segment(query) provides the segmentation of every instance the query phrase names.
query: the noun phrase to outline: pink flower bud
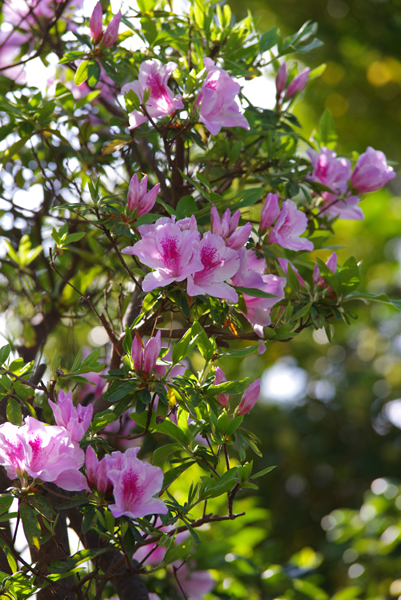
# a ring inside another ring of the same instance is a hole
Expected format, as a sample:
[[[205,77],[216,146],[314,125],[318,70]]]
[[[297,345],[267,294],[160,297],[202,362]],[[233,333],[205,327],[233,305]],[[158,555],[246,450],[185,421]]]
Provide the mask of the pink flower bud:
[[[109,24],[104,34],[103,41],[103,45],[106,49],[112,46],[116,43],[118,35],[119,26],[121,19],[121,10],[115,15],[114,15]]]
[[[288,268],[290,264],[292,269],[295,272],[298,278],[300,285],[303,286],[305,285],[305,281],[303,279],[299,274],[298,270],[289,260],[282,258],[278,258],[278,262],[281,268],[286,275],[288,275]]]
[[[291,82],[288,87],[285,95],[285,99],[288,100],[294,96],[297,93],[301,92],[305,87],[309,76],[310,68],[307,67],[298,75]]]
[[[127,207],[129,211],[137,211],[138,217],[148,213],[154,206],[160,188],[160,184],[156,184],[148,193],[147,190],[148,177],[146,174],[139,184],[138,174],[134,174],[130,182],[127,198]]]
[[[161,332],[159,329],[156,336],[151,338],[147,343],[145,347],[144,354],[144,362],[143,371],[148,374],[150,374],[156,365],[156,362],[161,350]]]
[[[260,223],[260,231],[262,234],[266,232],[277,218],[280,214],[279,203],[279,199],[277,194],[273,193],[268,193],[266,199],[265,203],[262,209]]]
[[[280,97],[285,88],[287,79],[287,67],[285,61],[279,68],[276,75],[276,83],[277,97]]]
[[[328,287],[327,285],[321,276],[320,271],[317,264],[315,264],[313,274],[313,281],[315,285],[320,285],[324,287]],[[336,274],[337,264],[337,256],[335,251],[326,262],[326,266],[329,268],[332,273]]]
[[[95,44],[99,43],[103,36],[103,28],[102,21],[103,17],[101,3],[97,2],[90,18],[90,23],[91,39]]]
[[[382,151],[375,151],[372,147],[368,147],[365,153],[361,154],[358,159],[354,170],[351,177],[351,185],[361,193],[365,193],[377,191],[396,176],[392,167],[388,166],[386,162],[386,157]]]
[[[143,365],[143,342],[138,333],[135,331],[135,337],[132,344],[131,353],[134,365],[134,369],[137,371],[142,371]]]
[[[223,371],[220,367],[216,367],[215,372],[215,376],[214,385],[218,385],[227,381],[227,380]],[[226,394],[219,394],[216,396],[219,403],[225,408],[227,408],[227,406],[229,398],[229,393],[224,393]]]
[[[250,411],[254,406],[259,398],[260,392],[260,379],[257,379],[245,392],[242,397],[241,401],[237,409],[237,415],[244,415]]]

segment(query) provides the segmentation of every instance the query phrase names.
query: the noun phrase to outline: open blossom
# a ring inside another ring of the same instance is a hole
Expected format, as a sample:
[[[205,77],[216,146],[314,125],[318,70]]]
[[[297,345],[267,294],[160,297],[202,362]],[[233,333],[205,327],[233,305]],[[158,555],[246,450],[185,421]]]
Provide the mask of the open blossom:
[[[199,245],[198,251],[200,260],[202,264],[202,269],[193,274],[188,274],[188,280],[187,291],[190,296],[194,296],[206,294],[216,297],[226,299],[234,303],[238,301],[238,295],[232,287],[225,282],[230,279],[237,271],[239,267],[239,256],[237,251],[227,247],[221,237],[210,232],[206,232],[203,237]]]
[[[153,514],[165,514],[169,511],[163,501],[153,496],[161,490],[163,483],[163,473],[162,469],[139,460],[136,456],[140,448],[130,448],[123,454],[119,452],[114,452],[109,456],[105,457],[108,468],[108,477],[113,485],[113,492],[115,503],[108,506],[114,517],[127,516],[131,518],[139,518]]]
[[[302,286],[306,285],[304,280],[300,275],[297,268],[288,260],[283,258],[278,258],[278,262],[281,268],[286,275],[288,275],[288,268],[290,264],[293,271],[294,271],[298,278],[300,285]]]
[[[222,127],[232,127],[237,126],[249,130],[249,125],[244,115],[240,112],[240,108],[236,101],[236,97],[240,91],[240,85],[224,70],[219,66],[214,64],[213,60],[209,58],[203,58],[204,65],[208,71],[206,78],[202,85],[200,93],[196,103],[200,108],[199,119],[213,135],[217,135],[220,131]]]
[[[72,395],[72,392],[65,393],[61,389],[58,394],[57,404],[49,400],[49,404],[52,409],[57,425],[64,427],[69,431],[72,441],[77,442],[81,441],[89,427],[91,422],[93,411],[93,406],[91,405],[85,407],[80,404],[76,407],[74,407]]]
[[[319,268],[317,264],[315,264],[313,274],[313,280],[315,285],[320,285],[326,287],[328,286],[321,276]],[[332,273],[336,273],[337,265],[337,255],[334,251],[326,262],[326,266],[329,268]]]
[[[220,367],[216,367],[215,372],[215,376],[214,385],[218,385],[227,381],[226,377],[223,371]],[[228,403],[229,399],[229,395],[230,394],[227,393],[223,394],[219,394],[216,396],[219,403],[225,408],[227,408]]]
[[[154,206],[160,187],[159,183],[154,186],[148,193],[147,191],[148,177],[146,174],[140,182],[137,173],[131,179],[129,186],[127,200],[127,207],[130,212],[136,210],[138,217],[148,213]]]
[[[72,440],[70,434],[64,427],[47,425],[28,415],[23,426],[19,427],[7,422],[0,426],[0,463],[6,470],[9,479],[32,477],[47,482],[52,482],[66,490],[73,491],[88,490],[86,479],[78,469],[84,464],[84,453],[77,443]]]
[[[285,95],[285,99],[287,100],[292,98],[296,93],[300,93],[305,87],[309,76],[310,69],[311,68],[307,67],[299,74],[294,78],[288,86]]]
[[[252,229],[251,223],[248,223],[238,229],[237,229],[242,211],[238,210],[231,216],[231,212],[229,208],[226,209],[221,219],[215,206],[212,206],[211,213],[211,227],[212,233],[218,235],[224,239],[227,246],[235,250],[237,250],[244,246],[247,242]]]
[[[150,338],[144,348],[143,342],[138,334],[136,334],[132,345],[132,352],[131,350],[135,370],[150,374],[156,366],[156,362],[160,353],[161,347],[161,333],[159,329],[155,337]]]
[[[283,204],[281,211],[275,225],[269,235],[269,242],[278,244],[282,247],[292,250],[313,250],[313,243],[308,239],[298,237],[304,233],[307,227],[307,218],[304,212],[297,209],[297,205],[292,201],[288,199]]]
[[[148,292],[158,287],[167,285],[175,281],[180,282],[187,278],[188,276],[204,269],[204,267],[198,254],[198,248],[200,235],[198,231],[190,229],[182,231],[179,226],[168,219],[163,224],[159,224],[160,219],[151,230],[139,241],[134,246],[123,249],[123,253],[136,255],[142,263],[155,270],[155,271],[146,275],[143,281],[143,291]]]
[[[260,379],[257,379],[244,393],[241,400],[236,412],[238,416],[239,415],[244,415],[250,411],[254,406],[259,398],[260,392]]]
[[[138,79],[123,86],[122,91],[126,95],[129,90],[133,90],[142,103],[144,96],[145,90],[150,89],[150,97],[146,104],[146,108],[148,113],[152,119],[154,118],[166,116],[177,110],[184,108],[181,95],[174,96],[173,91],[169,88],[167,84],[171,74],[177,67],[176,63],[170,62],[164,65],[157,59],[144,61],[139,68]],[[135,109],[129,116],[130,130],[146,122],[149,119],[141,112]]]
[[[265,259],[258,259],[254,251],[243,248],[239,251],[240,259],[240,268],[233,278],[234,285],[244,287],[258,289],[274,296],[271,298],[259,298],[250,296],[245,293],[243,295],[247,310],[246,317],[258,335],[263,338],[263,328],[271,323],[270,312],[272,307],[278,302],[284,298],[284,288],[286,284],[286,279],[269,274],[264,274],[266,269],[266,263]]]
[[[260,231],[263,235],[271,226],[278,217],[280,213],[279,202],[279,196],[275,193],[268,193],[264,204],[261,212],[260,223]]]
[[[351,177],[351,185],[360,193],[366,193],[379,190],[396,176],[392,167],[387,165],[386,161],[386,157],[383,152],[374,150],[372,147],[368,147],[365,153],[361,154],[358,159]]]

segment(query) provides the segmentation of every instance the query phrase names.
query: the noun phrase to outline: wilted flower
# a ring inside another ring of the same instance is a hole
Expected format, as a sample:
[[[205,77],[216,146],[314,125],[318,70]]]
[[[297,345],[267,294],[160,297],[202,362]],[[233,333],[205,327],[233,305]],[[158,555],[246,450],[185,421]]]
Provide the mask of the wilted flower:
[[[240,112],[240,108],[236,102],[236,97],[240,91],[240,85],[234,79],[229,76],[227,72],[217,65],[209,58],[204,58],[203,61],[205,66],[208,71],[206,78],[202,85],[201,91],[196,103],[200,108],[199,119],[213,135],[217,135],[220,131],[222,127],[233,127],[237,126],[249,130],[249,125],[244,115]]]
[[[150,89],[150,96],[146,104],[146,109],[150,117],[154,118],[166,116],[177,110],[184,108],[181,95],[174,96],[173,91],[168,87],[167,83],[171,74],[177,67],[176,63],[170,62],[164,65],[157,59],[144,61],[139,68],[138,79],[123,86],[122,91],[125,95],[131,90],[133,90],[142,103],[144,96],[145,90]],[[131,129],[136,127],[147,121],[148,117],[138,110],[134,110],[130,115],[129,121]]]

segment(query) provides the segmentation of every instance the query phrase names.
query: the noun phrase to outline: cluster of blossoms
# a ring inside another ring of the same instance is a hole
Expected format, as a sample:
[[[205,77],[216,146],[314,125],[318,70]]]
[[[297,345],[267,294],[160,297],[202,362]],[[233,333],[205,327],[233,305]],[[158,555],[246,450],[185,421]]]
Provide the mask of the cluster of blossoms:
[[[317,182],[329,188],[333,192],[325,191],[321,192],[322,204],[321,214],[327,214],[330,218],[337,217],[344,219],[360,220],[364,218],[363,212],[358,205],[360,200],[359,195],[379,190],[396,176],[392,167],[387,165],[386,158],[383,152],[374,150],[371,146],[367,148],[366,152],[360,155],[352,172],[350,160],[338,157],[334,151],[323,147],[319,153],[312,149],[306,150],[314,170],[306,176],[308,180]]]
[[[208,72],[195,102],[194,107],[199,115],[199,119],[213,135],[217,135],[223,126],[230,127],[238,126],[249,130],[249,125],[245,117],[240,111],[236,98],[240,91],[240,85],[223,69],[209,58],[204,57],[203,62]],[[163,64],[157,59],[144,61],[139,68],[138,79],[123,86],[122,91],[125,95],[131,90],[137,95],[140,101],[144,102],[145,92],[151,93],[146,103],[146,113],[139,110],[132,111],[129,118],[130,128],[135,128],[151,119],[166,116],[185,108],[180,94],[175,95],[168,85],[168,80],[177,67],[177,63],[171,62]]]
[[[186,281],[188,295],[192,297],[206,294],[234,303],[238,303],[238,294],[234,286],[259,290],[271,296],[261,298],[243,293],[247,310],[245,316],[259,335],[263,337],[263,328],[271,323],[270,316],[271,307],[284,298],[285,279],[272,274],[266,274],[267,266],[265,258],[258,258],[255,252],[245,248],[253,229],[250,222],[238,228],[241,214],[239,209],[232,216],[230,209],[226,210],[221,218],[214,205],[211,210],[211,230],[201,235],[195,217],[175,221],[175,217],[158,219],[155,224],[139,226],[140,240],[132,246],[124,248],[122,253],[136,255],[143,264],[154,270],[143,279],[143,291],[149,292],[157,288]],[[278,195],[269,193],[262,211],[260,233],[265,236],[265,242],[277,244],[284,248],[296,251],[313,249],[313,242],[301,236],[307,228],[307,216],[290,200],[285,200],[280,210]],[[156,199],[158,185],[146,193],[147,186],[134,175],[130,184],[128,199],[131,211],[141,214],[151,209]],[[267,233],[274,222],[271,232]]]
[[[49,400],[57,426],[48,426],[29,415],[25,420],[25,424],[20,427],[7,422],[0,426],[0,463],[6,470],[9,479],[20,479],[24,486],[29,485],[30,478],[44,482],[51,482],[68,491],[95,490],[106,497],[113,494],[115,503],[110,505],[110,509],[115,518],[124,515],[137,518],[156,513],[163,514],[167,513],[167,508],[163,501],[152,497],[162,489],[163,473],[161,469],[139,460],[136,456],[140,448],[131,448],[124,453],[115,452],[99,461],[92,447],[88,447],[86,454],[87,479],[80,471],[85,462],[85,455],[79,445],[90,425],[93,413],[93,406],[73,405],[72,393],[60,391],[57,404]]]

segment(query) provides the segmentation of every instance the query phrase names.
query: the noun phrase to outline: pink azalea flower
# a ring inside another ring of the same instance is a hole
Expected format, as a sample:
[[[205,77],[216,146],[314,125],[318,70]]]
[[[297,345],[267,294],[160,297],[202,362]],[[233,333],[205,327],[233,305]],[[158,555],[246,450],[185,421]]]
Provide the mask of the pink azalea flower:
[[[244,415],[250,411],[254,406],[259,398],[260,392],[260,379],[257,379],[244,393],[241,400],[236,412],[238,416],[239,415]]]
[[[222,127],[232,127],[237,126],[249,130],[249,125],[236,102],[236,97],[240,91],[240,86],[235,80],[229,76],[227,72],[217,65],[209,58],[204,58],[203,61],[208,72],[196,103],[200,108],[199,119],[213,135],[217,135],[220,131]]]
[[[162,469],[139,460],[136,456],[140,448],[131,448],[124,453],[116,452],[106,458],[108,465],[108,477],[113,485],[113,492],[115,503],[108,506],[113,515],[117,518],[124,515],[134,519],[153,514],[165,514],[169,511],[163,501],[153,496],[161,490],[163,483],[163,473]]]
[[[326,283],[321,276],[319,268],[317,264],[315,264],[313,274],[313,280],[315,285],[320,285],[324,287],[328,287]],[[337,267],[337,256],[335,251],[332,254],[326,262],[326,265],[335,275]]]
[[[146,174],[139,183],[138,175],[134,174],[130,181],[127,199],[127,207],[129,211],[137,210],[137,215],[141,216],[150,212],[156,202],[156,198],[160,188],[160,184],[157,184],[147,193],[148,176]]]
[[[227,380],[223,371],[220,367],[216,367],[215,370],[215,376],[214,385],[218,385],[227,381]],[[227,393],[223,394],[218,394],[216,397],[219,403],[225,408],[227,408],[228,403],[229,399],[229,395],[230,394]]]
[[[271,323],[270,312],[272,307],[278,302],[284,298],[284,289],[287,279],[273,275],[265,275],[266,265],[265,259],[257,259],[255,252],[243,248],[239,251],[240,259],[240,266],[238,271],[233,278],[234,285],[238,286],[258,289],[275,296],[274,298],[259,298],[247,295],[245,292],[243,296],[247,309],[247,313],[245,316],[260,337],[264,335],[263,328]]]
[[[305,87],[309,76],[310,68],[306,67],[300,74],[295,77],[289,85],[286,91],[285,96],[285,100],[291,99],[296,93],[300,93]]]
[[[246,244],[249,238],[252,228],[251,223],[248,223],[238,229],[237,230],[241,214],[240,210],[237,210],[231,217],[231,212],[228,207],[220,220],[219,214],[215,206],[212,206],[211,213],[211,227],[212,233],[218,235],[224,239],[227,246],[235,250],[238,250]]]
[[[84,453],[76,442],[72,441],[69,433],[64,427],[54,426],[46,426],[35,418],[28,416],[23,426],[19,427],[7,422],[0,426],[0,464],[5,467],[7,474],[10,479],[20,478],[22,481],[28,477],[54,483],[63,489],[71,491],[89,490],[85,478],[79,469],[84,464]]]
[[[270,228],[273,223],[278,217],[280,213],[279,202],[279,198],[277,194],[273,193],[268,193],[266,199],[265,203],[262,208],[260,220],[260,232],[263,234]]]
[[[364,220],[364,215],[362,210],[358,205],[360,201],[360,197],[349,194],[343,197],[327,192],[323,192],[322,197],[324,201],[323,207],[320,212],[322,215],[326,214],[331,218],[338,217],[343,220]]]
[[[190,571],[186,563],[181,566],[181,562],[176,566],[180,566],[177,574],[181,587],[188,599],[193,600],[203,600],[205,594],[209,593],[213,588],[215,584],[215,580],[210,575],[208,571]]]
[[[227,247],[221,237],[210,232],[206,232],[199,244],[199,255],[202,265],[202,270],[198,270],[193,274],[188,274],[187,278],[188,282],[187,289],[189,295],[194,296],[206,294],[216,297],[226,299],[234,303],[238,301],[238,295],[232,287],[224,282],[231,278],[237,271],[239,266],[239,257],[238,252]]]
[[[144,348],[143,342],[138,334],[134,338],[131,351],[135,370],[149,374],[152,372],[156,365],[157,360],[161,350],[161,331],[158,329],[156,336],[149,339]]]
[[[285,61],[279,68],[276,75],[276,92],[277,98],[279,98],[284,90],[286,86],[287,76],[287,67]]]
[[[102,395],[104,387],[106,386],[106,380],[101,378],[101,373],[94,372],[90,372],[85,374],[85,379],[87,379],[89,383],[84,384],[81,389],[78,390],[77,396],[79,400],[84,400],[88,395],[91,398],[96,400],[98,398]]]
[[[72,441],[76,442],[80,442],[84,436],[90,425],[93,413],[93,406],[91,405],[85,407],[80,404],[75,408],[73,403],[72,392],[65,393],[61,389],[58,394],[57,404],[49,400],[49,404],[52,409],[57,425],[64,427],[69,431]]]
[[[303,286],[305,285],[305,281],[303,279],[299,274],[298,270],[289,260],[282,258],[278,258],[278,262],[281,268],[286,275],[288,275],[288,266],[291,265],[292,270],[295,272],[298,278],[300,285]]]
[[[307,227],[307,217],[303,212],[297,209],[297,205],[292,201],[288,199],[283,204],[282,209],[275,225],[269,235],[269,242],[278,244],[282,247],[292,250],[313,250],[313,243],[308,239],[298,237],[304,233]]]
[[[348,186],[348,181],[351,176],[351,164],[349,160],[337,156],[335,152],[323,147],[319,153],[312,149],[308,149],[307,153],[311,161],[313,171],[306,176],[308,180],[320,183],[328,187],[335,192],[339,194],[346,193]]]
[[[383,152],[374,150],[372,147],[368,147],[365,153],[361,154],[358,159],[351,177],[351,185],[360,193],[366,193],[379,190],[396,176],[392,167],[387,165],[386,161],[386,157]]]
[[[197,230],[181,230],[179,226],[171,221],[158,225],[160,219],[149,233],[145,234],[143,238],[131,247],[125,248],[122,253],[136,255],[142,263],[155,270],[155,271],[146,275],[143,281],[143,290],[148,292],[159,287],[168,285],[174,281],[181,282],[189,276],[205,268],[198,255],[198,250],[200,234]]]
[[[132,89],[142,102],[145,90],[150,88],[151,94],[149,99],[146,104],[146,108],[148,113],[152,119],[154,118],[166,116],[177,110],[184,108],[181,95],[174,96],[174,94],[167,84],[171,74],[177,67],[176,63],[170,62],[164,65],[158,59],[152,59],[144,62],[140,65],[138,79],[130,83],[123,86],[122,91],[125,95]],[[130,115],[130,129],[134,128],[149,120],[141,111],[135,110]]]

